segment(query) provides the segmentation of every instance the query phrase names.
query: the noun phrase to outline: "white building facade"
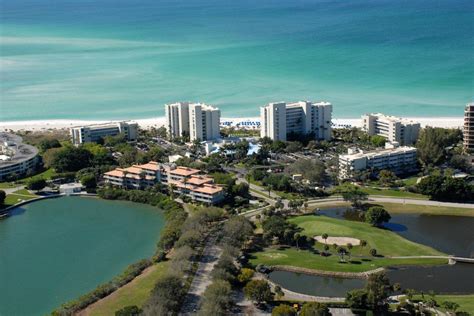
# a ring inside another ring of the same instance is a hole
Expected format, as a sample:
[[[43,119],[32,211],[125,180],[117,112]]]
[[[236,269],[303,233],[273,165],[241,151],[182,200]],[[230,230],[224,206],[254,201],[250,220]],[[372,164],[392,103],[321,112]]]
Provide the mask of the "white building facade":
[[[307,135],[313,132],[315,139],[322,140],[331,140],[331,134],[332,104],[327,102],[320,102],[316,103],[304,101],[293,103],[288,103],[282,102],[272,103],[260,108],[261,132],[261,137],[268,137],[274,140],[279,140],[283,141],[287,140],[288,136],[292,134]]]
[[[128,141],[136,141],[138,134],[138,123],[120,122],[112,122],[110,123],[89,125],[83,126],[74,127],[70,129],[71,140],[74,145],[79,145],[83,143],[93,142],[97,142],[107,136],[116,136],[122,133]]]
[[[24,143],[21,137],[17,135],[4,132],[0,132],[0,181],[4,181],[10,179],[14,179],[33,173],[38,167],[40,160],[38,153],[38,149],[35,147]]]
[[[189,102],[177,102],[179,103],[167,104],[165,106],[165,113],[167,122],[166,127],[169,137],[173,139],[180,137],[189,135]]]
[[[410,145],[416,142],[420,129],[420,123],[392,116],[389,116],[379,113],[367,114],[362,116],[363,128],[370,136],[375,135],[383,136],[390,142],[397,142],[402,145]]]
[[[471,103],[466,105],[464,115],[463,141],[464,151],[467,153],[474,153],[474,103]]]
[[[205,141],[218,139],[220,136],[220,111],[218,108],[208,105],[200,103],[178,102],[180,103],[169,104],[165,105],[166,118],[167,120],[166,126],[168,134],[171,139],[189,135],[191,141],[198,140]]]
[[[381,170],[390,170],[397,174],[401,174],[413,172],[417,170],[417,148],[405,146],[399,147],[394,147],[387,143],[387,148],[382,150],[372,151],[368,152],[349,150],[348,154],[339,156],[339,179],[351,179],[358,171],[370,170],[375,173]]]

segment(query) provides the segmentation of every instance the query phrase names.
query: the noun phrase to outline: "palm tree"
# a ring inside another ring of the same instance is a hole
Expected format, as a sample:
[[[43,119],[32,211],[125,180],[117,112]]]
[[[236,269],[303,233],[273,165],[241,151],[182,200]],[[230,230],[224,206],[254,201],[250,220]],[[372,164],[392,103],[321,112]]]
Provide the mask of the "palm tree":
[[[299,240],[301,237],[302,236],[298,233],[294,234],[294,239],[296,242],[297,249],[299,250]]]
[[[351,260],[351,251],[353,247],[354,246],[350,243],[347,244],[348,252],[349,260]]]
[[[365,247],[367,246],[367,241],[365,240],[361,240],[360,242],[361,250]]]
[[[329,249],[329,247],[326,243],[326,245],[324,245],[324,249],[325,257]]]
[[[327,233],[323,233],[325,234],[322,234],[322,238],[325,242],[327,245],[327,238],[329,237]]]
[[[174,191],[176,187],[176,185],[172,183],[170,183],[169,186],[169,194],[171,199],[174,199]]]

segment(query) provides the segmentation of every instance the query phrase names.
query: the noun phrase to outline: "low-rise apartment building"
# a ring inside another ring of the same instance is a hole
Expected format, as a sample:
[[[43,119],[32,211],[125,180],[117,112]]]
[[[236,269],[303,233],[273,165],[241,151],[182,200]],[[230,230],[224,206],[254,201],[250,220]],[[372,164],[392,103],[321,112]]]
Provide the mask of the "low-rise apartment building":
[[[321,140],[330,140],[331,136],[332,104],[327,102],[317,102],[299,101],[301,102],[290,103],[282,102],[270,103],[260,109],[261,133],[261,137],[268,137],[274,140],[280,140],[285,141],[290,134],[308,134],[313,133],[315,138]]]
[[[140,165],[136,165],[126,168],[117,168],[111,171],[104,173],[105,182],[111,185],[129,189],[144,189],[159,183],[168,186],[176,194],[188,196],[194,201],[210,204],[214,204],[218,203],[224,199],[224,191],[222,187],[215,185],[213,180],[210,176],[200,174],[200,170],[186,167],[176,166],[172,164],[161,164],[151,161],[148,163]]]
[[[110,123],[98,124],[83,126],[74,127],[70,128],[70,132],[71,138],[72,143],[77,146],[83,143],[93,142],[97,142],[101,140],[107,136],[115,136],[121,134],[123,134],[128,141],[133,141],[137,139],[138,133],[138,123],[120,122],[112,122]]]
[[[218,139],[220,136],[220,110],[215,107],[201,103],[177,102],[179,103],[167,104],[165,106],[166,118],[167,121],[166,126],[169,137],[172,139],[189,135],[190,141],[198,140],[205,141]]]
[[[390,170],[397,174],[401,174],[413,172],[417,170],[417,149],[414,147],[409,147],[405,146],[399,147],[387,144],[386,148],[379,150],[366,152],[350,149],[347,154],[339,156],[339,179],[351,179],[358,171],[369,170],[375,173],[381,170]]]
[[[24,176],[35,171],[39,165],[40,159],[38,155],[38,149],[35,147],[24,143],[21,137],[17,135],[3,132],[0,132],[0,181],[3,181]]]
[[[372,114],[367,114],[362,116],[363,128],[370,136],[375,135],[379,135],[385,137],[390,142],[397,142],[402,145],[411,145],[417,141],[420,129],[420,123],[405,119],[392,116],[388,116],[380,113],[374,113]]]

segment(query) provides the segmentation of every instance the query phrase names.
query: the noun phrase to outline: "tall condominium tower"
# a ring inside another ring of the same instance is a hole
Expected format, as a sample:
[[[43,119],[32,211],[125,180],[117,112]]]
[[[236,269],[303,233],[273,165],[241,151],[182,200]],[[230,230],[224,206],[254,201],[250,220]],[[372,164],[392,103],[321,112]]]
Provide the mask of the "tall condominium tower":
[[[331,140],[331,129],[332,107],[331,103],[325,102],[320,102],[316,103],[304,101],[293,103],[288,103],[282,102],[274,103],[270,103],[260,109],[261,129],[261,137],[268,137],[274,140],[280,140],[285,141],[290,134],[301,135],[314,134],[315,139],[324,140]]]
[[[220,137],[220,109],[205,104],[199,103],[180,102],[180,103],[169,104],[165,105],[167,122],[166,127],[169,135],[171,139],[183,136],[189,135],[191,141],[198,140],[204,141],[216,139]]]

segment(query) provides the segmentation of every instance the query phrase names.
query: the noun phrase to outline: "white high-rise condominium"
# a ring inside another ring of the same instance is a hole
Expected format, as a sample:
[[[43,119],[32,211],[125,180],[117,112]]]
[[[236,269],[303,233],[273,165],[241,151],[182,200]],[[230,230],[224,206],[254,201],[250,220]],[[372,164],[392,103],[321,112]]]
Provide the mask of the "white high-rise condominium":
[[[166,104],[165,107],[165,113],[167,121],[166,127],[168,134],[171,139],[189,135],[189,102],[178,102],[180,103]]]
[[[324,140],[331,140],[331,134],[332,104],[327,102],[320,102],[316,103],[305,101],[288,104],[284,102],[270,103],[260,109],[261,129],[261,137],[268,137],[274,140],[280,140],[285,141],[291,134],[300,135],[314,134],[315,139]]]
[[[362,116],[364,130],[371,136],[374,135],[379,135],[385,137],[390,142],[397,142],[402,145],[409,145],[415,143],[418,137],[420,129],[420,123],[392,116],[388,116],[380,113],[375,113],[373,114],[367,114]]]
[[[169,104],[165,105],[167,122],[166,126],[169,135],[171,139],[179,137],[189,135],[191,141],[198,140],[204,141],[216,139],[220,137],[220,109],[205,104],[199,103],[180,102],[180,103]]]

